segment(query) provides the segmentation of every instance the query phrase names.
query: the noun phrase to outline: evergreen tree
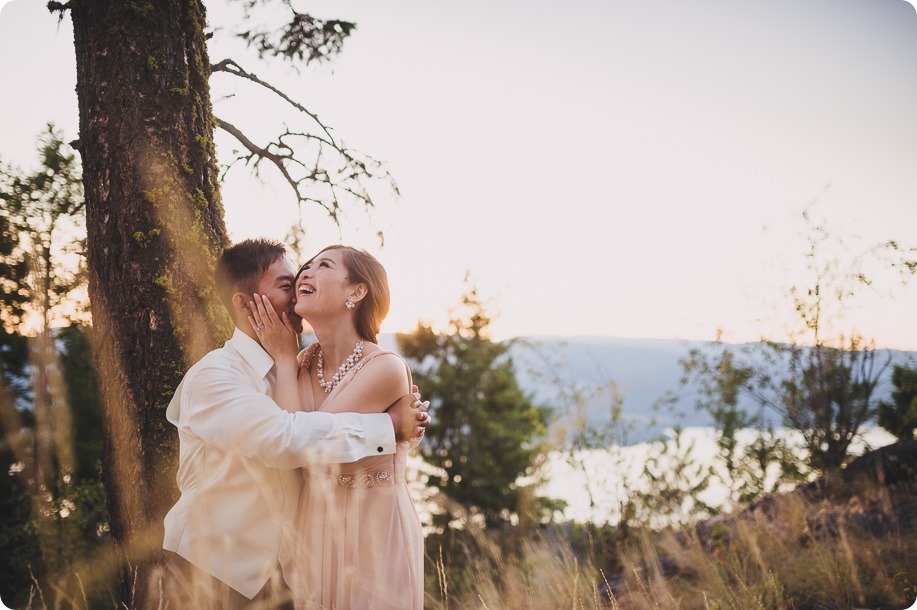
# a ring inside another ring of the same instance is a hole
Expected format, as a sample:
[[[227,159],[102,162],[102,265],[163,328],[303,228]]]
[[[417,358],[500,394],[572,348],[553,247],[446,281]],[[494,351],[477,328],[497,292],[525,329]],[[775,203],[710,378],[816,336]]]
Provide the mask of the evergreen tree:
[[[0,230],[0,256],[0,263],[9,274],[4,276],[0,306],[0,357],[3,367],[2,425],[5,451],[0,456],[0,488],[9,504],[0,532],[4,553],[0,572],[12,576],[0,582],[0,592],[5,600],[25,600],[35,580],[43,590],[54,590],[77,570],[82,559],[98,552],[108,521],[99,472],[102,427],[100,403],[87,332],[77,325],[52,330],[51,323],[86,318],[85,299],[73,298],[72,292],[85,284],[83,201],[79,169],[74,154],[67,152],[60,133],[50,125],[39,140],[37,169],[31,173],[7,167],[0,169]],[[91,601],[107,595],[105,583],[96,583],[84,577],[84,593]],[[34,336],[25,336],[18,331],[31,325]]]
[[[21,460],[25,451],[23,428],[29,428],[30,420],[23,421],[17,408],[27,395],[29,386],[25,369],[28,357],[28,346],[24,337],[8,329],[21,320],[28,297],[22,286],[26,272],[26,263],[15,255],[20,240],[6,206],[0,206],[0,439],[0,532],[0,598],[11,607],[21,607],[28,599],[28,588],[23,585],[30,580],[30,569],[40,577],[42,573],[38,541],[32,522],[32,515],[26,478],[21,474],[25,467]]]
[[[901,365],[894,365],[892,376],[894,387],[891,396],[891,401],[881,401],[877,408],[877,419],[880,426],[881,426],[900,440],[909,440],[914,438],[914,432],[917,427],[917,369]]]
[[[522,492],[517,480],[529,470],[537,450],[537,438],[546,432],[547,410],[534,405],[518,384],[509,351],[509,344],[492,341],[486,332],[491,321],[476,291],[471,288],[462,299],[463,314],[453,314],[448,334],[436,334],[429,325],[420,324],[412,334],[398,334],[397,339],[401,353],[411,361],[415,380],[430,401],[435,424],[427,431],[422,447],[423,456],[430,463],[441,468],[444,474],[439,478],[433,477],[431,483],[468,511],[481,514],[490,527],[505,521],[516,511]]]
[[[27,272],[27,264],[23,257],[19,256],[19,231],[8,207],[0,204],[0,326],[7,328],[14,328],[20,323],[25,312],[25,305],[30,300],[25,283]]]
[[[69,308],[66,318],[85,318],[83,301],[68,298],[74,290],[85,286],[85,218],[83,214],[84,202],[79,164],[64,142],[62,134],[50,123],[38,139],[38,166],[32,173],[9,167],[0,168],[0,211],[12,234],[0,252],[6,270],[12,273],[5,278],[5,299],[10,303],[3,320],[12,330],[23,322],[25,311],[31,311],[41,319],[40,332],[47,332],[57,310],[66,300]]]
[[[103,426],[101,405],[91,347],[91,330],[77,325],[72,325],[59,330],[57,338],[61,353],[60,362],[72,418],[72,435],[74,442],[74,466],[73,477],[76,482],[99,480],[100,461],[103,441]]]
[[[34,420],[30,411],[20,412],[17,408],[27,397],[28,380],[25,370],[27,359],[27,347],[25,337],[10,332],[0,325],[0,430],[0,516],[0,597],[8,606],[16,608],[23,606],[27,600],[32,575],[40,579],[43,574],[43,565],[32,510],[26,459]]]

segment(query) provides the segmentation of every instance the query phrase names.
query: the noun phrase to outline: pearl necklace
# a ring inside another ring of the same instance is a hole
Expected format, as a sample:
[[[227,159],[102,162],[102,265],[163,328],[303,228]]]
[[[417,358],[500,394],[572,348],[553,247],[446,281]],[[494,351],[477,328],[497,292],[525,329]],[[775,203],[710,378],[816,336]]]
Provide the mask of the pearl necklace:
[[[329,382],[324,379],[324,361],[322,349],[319,348],[316,374],[320,385],[325,393],[330,393],[333,389],[343,378],[346,374],[361,359],[364,341],[361,340],[356,343],[354,350],[333,376]]]

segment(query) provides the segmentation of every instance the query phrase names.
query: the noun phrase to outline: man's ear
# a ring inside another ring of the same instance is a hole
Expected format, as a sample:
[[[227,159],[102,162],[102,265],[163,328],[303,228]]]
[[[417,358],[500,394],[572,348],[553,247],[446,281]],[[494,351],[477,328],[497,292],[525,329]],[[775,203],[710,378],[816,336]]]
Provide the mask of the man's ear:
[[[246,320],[250,312],[249,304],[252,299],[252,295],[246,295],[241,292],[237,292],[232,295],[233,317],[235,322]]]
[[[351,298],[355,303],[361,301],[368,294],[368,290],[365,284],[359,283],[354,286],[352,291]]]

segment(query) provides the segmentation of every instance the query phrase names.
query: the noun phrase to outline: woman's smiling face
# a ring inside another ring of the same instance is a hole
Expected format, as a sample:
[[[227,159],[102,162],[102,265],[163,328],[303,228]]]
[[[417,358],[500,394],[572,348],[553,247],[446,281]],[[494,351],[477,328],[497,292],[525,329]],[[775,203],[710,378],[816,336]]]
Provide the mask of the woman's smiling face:
[[[343,263],[340,250],[332,249],[323,251],[303,265],[296,279],[296,303],[293,311],[304,318],[320,313],[340,313],[347,310],[346,303],[354,288],[349,281],[347,269]]]

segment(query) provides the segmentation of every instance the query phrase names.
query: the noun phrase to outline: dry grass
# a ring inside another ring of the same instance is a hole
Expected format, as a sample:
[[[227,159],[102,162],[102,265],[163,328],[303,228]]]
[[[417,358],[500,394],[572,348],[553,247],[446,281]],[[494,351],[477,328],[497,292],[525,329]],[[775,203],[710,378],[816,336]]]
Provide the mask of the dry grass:
[[[441,559],[437,561],[437,582],[434,595],[428,586],[428,608],[548,609],[561,608],[615,608],[641,610],[672,609],[761,610],[848,609],[901,609],[909,607],[917,597],[917,541],[913,529],[893,512],[869,513],[857,498],[838,506],[824,501],[813,505],[796,495],[778,499],[767,511],[753,511],[725,521],[700,537],[694,527],[639,534],[620,555],[621,573],[607,576],[587,560],[576,557],[567,539],[539,537],[522,545],[519,553],[500,553],[494,541],[486,552],[468,550],[470,555],[461,575],[447,573]],[[886,495],[868,509],[894,504]]]
[[[688,610],[769,610],[846,609],[899,610],[909,607],[917,597],[917,521],[914,482],[888,487],[877,485],[853,493],[849,487],[841,500],[806,500],[802,494],[790,494],[736,515],[722,516],[699,524],[660,532],[634,529],[631,533],[577,534],[576,528],[555,525],[524,536],[518,528],[491,533],[466,521],[464,529],[428,537],[426,607],[432,610],[476,608],[551,610],[559,608],[581,609]],[[74,572],[66,579],[34,589],[27,608],[59,609],[104,607],[88,601],[84,587],[93,584],[91,574]],[[153,583],[154,607],[160,609],[220,607],[205,595],[189,606],[187,593],[180,599],[181,585]],[[260,606],[266,610],[276,605],[270,601]]]
[[[514,552],[502,551],[495,540],[468,546],[469,561],[460,568],[447,568],[442,556],[436,559],[428,581],[427,608],[434,610],[474,608],[552,610],[558,608],[653,610],[661,609],[766,610],[830,608],[906,609],[917,596],[917,547],[913,534],[877,536],[852,525],[842,525],[816,536],[812,529],[814,509],[797,499],[788,499],[768,519],[760,515],[735,520],[728,534],[702,540],[692,528],[640,535],[621,556],[622,572],[609,576],[588,561],[578,557],[566,539],[539,537],[522,543]],[[36,590],[27,608],[90,608],[78,581],[69,592],[56,585],[51,591]],[[171,588],[158,588],[158,608],[188,608]],[[195,607],[214,607],[212,600],[198,599]],[[269,602],[260,607],[267,609],[274,605]]]
[[[473,608],[504,609],[530,608],[535,610],[563,608],[591,608],[602,607],[598,585],[602,576],[593,566],[578,559],[567,544],[541,538],[524,543],[519,551],[511,555],[495,551],[489,558],[471,562],[457,573],[449,573],[441,558],[436,563],[437,586],[433,595],[428,586],[427,607],[434,610]]]

